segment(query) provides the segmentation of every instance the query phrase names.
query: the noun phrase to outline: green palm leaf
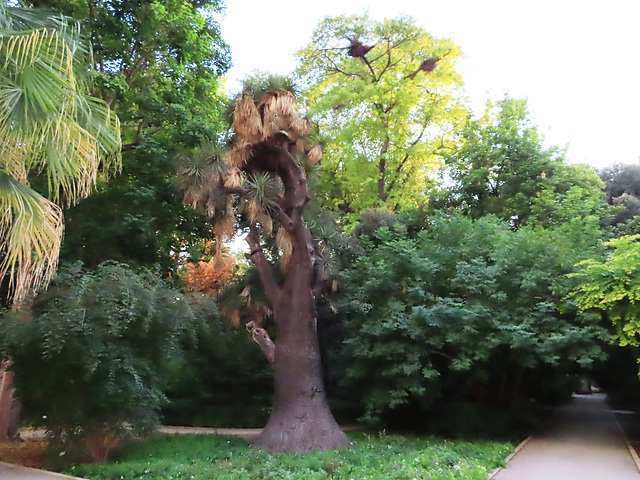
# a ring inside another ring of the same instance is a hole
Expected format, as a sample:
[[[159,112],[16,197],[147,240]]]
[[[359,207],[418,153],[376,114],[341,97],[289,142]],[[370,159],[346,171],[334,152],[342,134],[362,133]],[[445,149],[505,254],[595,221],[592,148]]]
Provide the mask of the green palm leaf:
[[[15,301],[20,301],[30,290],[43,286],[55,271],[62,233],[62,213],[56,202],[71,205],[91,192],[99,172],[119,169],[121,144],[118,119],[103,101],[89,96],[85,92],[86,87],[76,66],[86,52],[81,41],[78,28],[69,26],[64,18],[47,15],[35,9],[15,8],[0,5],[0,206],[0,239],[1,251],[0,276],[9,274]],[[48,179],[50,201],[29,188],[28,177],[30,173],[43,173]]]

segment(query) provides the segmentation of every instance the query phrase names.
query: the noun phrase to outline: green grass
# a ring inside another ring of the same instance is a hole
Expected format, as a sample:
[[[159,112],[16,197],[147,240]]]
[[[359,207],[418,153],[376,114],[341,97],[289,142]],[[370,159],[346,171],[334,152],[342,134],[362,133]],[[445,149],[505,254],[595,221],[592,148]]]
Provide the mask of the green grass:
[[[113,454],[110,463],[69,467],[65,473],[94,480],[279,480],[289,479],[312,480],[330,479],[377,480],[387,479],[408,480],[419,479],[450,480],[486,480],[489,472],[504,464],[504,459],[515,447],[509,443],[486,441],[454,441],[428,437],[389,435],[382,433],[373,435],[352,433],[353,448],[327,452],[313,452],[292,455],[272,453],[250,449],[247,441],[237,438],[218,436],[180,435],[161,435],[148,440],[125,445]]]

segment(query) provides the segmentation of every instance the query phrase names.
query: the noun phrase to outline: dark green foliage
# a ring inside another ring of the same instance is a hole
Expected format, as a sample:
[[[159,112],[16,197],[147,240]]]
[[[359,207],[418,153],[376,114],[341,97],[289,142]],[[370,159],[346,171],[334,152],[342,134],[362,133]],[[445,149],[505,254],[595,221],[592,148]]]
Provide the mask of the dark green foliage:
[[[595,368],[592,373],[595,384],[606,392],[608,404],[614,409],[640,411],[640,379],[638,375],[638,358],[640,358],[640,348],[631,346],[622,347],[612,344],[606,347],[607,355],[607,360]]]
[[[610,220],[611,228],[611,237],[617,237],[627,235],[632,235],[640,233],[640,165],[636,164],[615,164],[599,171],[599,175],[605,183],[606,200],[610,204],[616,207],[615,216]]]
[[[219,80],[229,67],[228,47],[221,38],[217,20],[224,7],[218,0],[162,0],[139,2],[128,0],[75,1],[63,0],[33,0],[33,4],[58,10],[79,21],[83,32],[92,41],[94,58],[97,95],[105,99],[118,115],[122,123],[123,170],[120,176],[102,184],[94,196],[65,213],[67,225],[61,257],[69,261],[80,260],[92,267],[107,259],[151,267],[159,266],[163,275],[176,277],[177,255],[188,251],[210,235],[211,226],[203,215],[183,205],[182,196],[173,185],[176,169],[172,159],[179,153],[186,153],[202,143],[218,140],[229,129],[223,118],[225,104]]]
[[[224,427],[262,427],[266,422],[270,408],[273,385],[272,370],[267,360],[244,328],[232,328],[216,317],[201,325],[196,334],[196,343],[185,344],[184,361],[177,363],[173,369],[166,393],[170,403],[163,409],[164,424],[173,425]]]
[[[492,470],[504,464],[504,459],[514,448],[512,444],[488,441],[451,441],[439,439],[389,435],[383,432],[375,435],[352,434],[353,448],[326,452],[315,451],[297,455],[277,454],[250,449],[245,440],[227,437],[207,436],[162,436],[146,442],[130,445],[116,453],[113,464],[77,466],[66,473],[98,480],[136,480],[141,477],[149,480],[180,479],[218,480],[222,479],[255,480],[270,479],[326,480],[373,479],[408,480],[415,478],[430,478],[436,480],[485,480]]]
[[[179,354],[179,339],[187,333],[195,318],[194,312],[185,297],[169,287],[155,275],[144,271],[136,272],[121,263],[105,262],[93,272],[82,270],[78,263],[62,269],[47,292],[37,297],[30,312],[20,311],[8,313],[1,323],[2,355],[13,360],[14,381],[26,419],[45,429],[54,442],[62,447],[71,445],[95,435],[121,437],[127,425],[137,434],[149,434],[158,423],[160,406],[166,401],[162,391],[167,361]]]
[[[133,265],[159,267],[162,274],[177,278],[178,252],[187,252],[210,235],[211,226],[203,212],[196,211],[183,203],[174,185],[175,177],[174,163],[166,147],[153,140],[145,140],[138,148],[124,154],[122,174],[101,185],[96,193],[65,213],[66,228],[61,257],[66,261],[81,260],[91,269],[106,259],[121,261]]]
[[[363,235],[359,239],[366,252],[340,274],[339,305],[346,332],[346,389],[361,401],[365,420],[390,422],[400,426],[423,428],[431,425],[430,416],[454,406],[459,415],[465,403],[513,408],[526,399],[555,400],[571,392],[572,374],[587,368],[602,356],[601,346],[609,337],[596,316],[581,314],[563,299],[571,285],[565,274],[571,271],[575,260],[596,248],[600,238],[584,227],[577,232],[553,232],[523,228],[513,232],[509,224],[490,216],[475,221],[462,217],[434,217],[417,234],[408,236],[406,231],[416,231],[407,215],[408,225],[400,223],[380,228],[373,236]],[[553,385],[558,387],[545,392],[539,385]]]

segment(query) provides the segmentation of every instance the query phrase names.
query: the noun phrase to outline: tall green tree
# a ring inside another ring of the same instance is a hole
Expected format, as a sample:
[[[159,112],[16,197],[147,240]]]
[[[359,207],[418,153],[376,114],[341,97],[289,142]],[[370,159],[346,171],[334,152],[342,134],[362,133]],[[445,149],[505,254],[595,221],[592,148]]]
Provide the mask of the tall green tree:
[[[325,18],[314,32],[310,44],[299,52],[299,73],[309,86],[304,93],[310,117],[322,132],[325,158],[319,184],[319,192],[326,206],[355,220],[363,211],[377,206],[392,210],[426,202],[426,193],[433,185],[433,175],[441,153],[451,147],[452,133],[458,120],[465,113],[460,101],[461,79],[455,68],[460,54],[457,46],[448,40],[433,37],[407,17],[376,22],[365,16],[342,16]]]
[[[516,225],[531,224],[549,227],[579,216],[600,215],[604,205],[603,184],[591,168],[580,165],[566,165],[562,151],[554,147],[546,149],[543,145],[543,137],[530,119],[526,101],[508,98],[495,102],[489,102],[484,115],[479,120],[469,116],[465,125],[458,133],[458,147],[446,159],[445,175],[452,185],[433,197],[435,208],[454,208],[476,219],[491,213]]]
[[[175,275],[177,254],[199,242],[210,228],[204,214],[184,206],[174,184],[175,172],[174,157],[202,143],[215,140],[229,127],[222,119],[224,108],[219,79],[229,66],[228,47],[221,38],[217,20],[223,8],[219,0],[163,0],[139,2],[127,0],[34,0],[39,5],[46,5],[64,12],[81,22],[83,30],[92,41],[98,88],[97,92],[115,109],[122,121],[123,143],[123,174],[101,185],[99,194],[68,212],[67,232],[63,248],[63,257],[69,260],[81,259],[89,268],[108,258],[143,266],[158,264],[162,273]]]

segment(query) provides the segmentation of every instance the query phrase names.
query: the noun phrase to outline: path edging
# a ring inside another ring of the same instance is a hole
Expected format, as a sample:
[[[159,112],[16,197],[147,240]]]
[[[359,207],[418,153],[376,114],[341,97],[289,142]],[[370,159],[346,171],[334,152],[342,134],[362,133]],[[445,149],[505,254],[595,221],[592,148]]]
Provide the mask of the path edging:
[[[15,464],[12,463],[0,462],[0,466],[8,467],[10,470],[14,470],[23,471],[29,473],[37,473],[43,475],[50,476],[52,479],[55,478],[62,480],[88,480],[79,477],[75,477],[55,472],[28,467]]]
[[[533,436],[534,435],[530,435],[530,436],[524,439],[515,449],[512,453],[505,458],[505,465],[507,465],[515,455],[521,451]],[[503,467],[498,467],[492,471],[488,476],[487,480],[492,480],[499,472],[503,470]]]
[[[635,449],[630,442],[626,434],[614,412],[612,410],[612,414],[617,425],[622,432],[623,436],[629,452],[635,464],[638,471],[640,472],[640,458],[637,453]]]

